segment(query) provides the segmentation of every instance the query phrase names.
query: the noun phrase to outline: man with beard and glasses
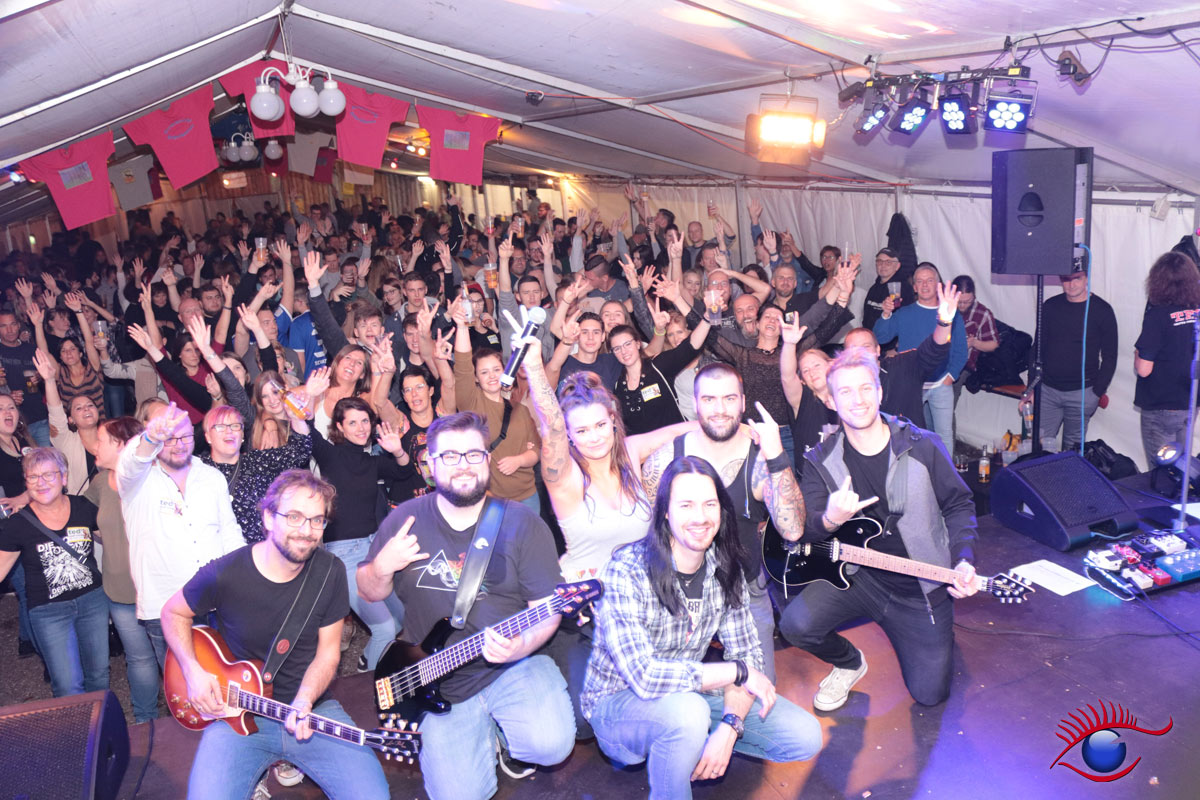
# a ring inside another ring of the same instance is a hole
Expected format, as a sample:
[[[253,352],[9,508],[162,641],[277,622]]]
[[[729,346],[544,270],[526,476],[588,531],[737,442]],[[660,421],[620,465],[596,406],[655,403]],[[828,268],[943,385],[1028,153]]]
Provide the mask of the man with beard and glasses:
[[[565,681],[550,656],[536,654],[557,629],[560,617],[555,615],[509,640],[491,626],[548,598],[562,578],[550,529],[535,513],[517,501],[501,500],[504,516],[482,584],[484,588],[472,606],[463,630],[451,637],[450,644],[484,630],[483,657],[452,672],[441,683],[442,695],[453,705],[446,714],[426,714],[421,722],[423,741],[420,760],[425,789],[431,798],[490,798],[497,790],[496,767],[498,750],[502,769],[513,778],[532,774],[535,765],[551,766],[564,760],[573,748],[575,736],[574,716]],[[453,612],[460,574],[483,510],[489,485],[488,427],[482,416],[469,411],[434,419],[427,433],[428,452],[436,491],[400,504],[382,523],[366,560],[357,569],[358,590],[367,600],[381,601],[393,593],[404,603],[406,639],[422,642],[436,624]]]
[[[780,534],[791,542],[801,538],[806,508],[793,469],[782,443],[778,425],[761,403],[756,405],[763,422],[750,421],[745,429],[740,424],[745,412],[745,396],[740,375],[731,366],[718,362],[703,367],[695,377],[695,401],[700,430],[682,435],[655,451],[643,465],[643,485],[648,496],[654,496],[665,469],[673,461],[685,455],[702,457],[714,467],[733,501],[743,553],[742,565],[746,578],[750,610],[763,651],[764,672],[773,683],[775,679],[773,648],[774,624],[772,605],[766,592],[767,578],[761,566],[760,528],[769,514]],[[750,429],[758,433],[758,444],[751,438]]]
[[[217,715],[224,712],[223,692],[216,676],[205,671],[196,658],[191,633],[194,618],[213,614],[215,626],[237,660],[266,658],[297,597],[307,564],[315,576],[328,575],[305,622],[272,682],[274,699],[295,709],[283,725],[266,717],[255,717],[258,732],[243,737],[224,724],[206,727],[193,762],[188,790],[188,798],[249,798],[269,764],[284,759],[315,779],[330,798],[388,798],[389,790],[378,760],[368,748],[350,746],[332,738],[314,737],[307,717],[311,712],[353,726],[355,722],[326,692],[338,669],[343,618],[349,613],[345,572],[339,560],[320,546],[335,492],[333,486],[304,470],[288,470],[275,479],[261,501],[262,528],[267,539],[218,558],[200,569],[162,608],[163,631],[187,682],[189,701],[204,714]]]
[[[159,408],[149,420],[142,435],[128,441],[117,463],[117,484],[129,542],[131,575],[137,592],[137,617],[151,638],[161,668],[164,662],[167,648],[160,621],[163,604],[205,564],[246,544],[234,514],[226,480],[222,473],[193,456],[194,430],[186,412],[172,404]]]

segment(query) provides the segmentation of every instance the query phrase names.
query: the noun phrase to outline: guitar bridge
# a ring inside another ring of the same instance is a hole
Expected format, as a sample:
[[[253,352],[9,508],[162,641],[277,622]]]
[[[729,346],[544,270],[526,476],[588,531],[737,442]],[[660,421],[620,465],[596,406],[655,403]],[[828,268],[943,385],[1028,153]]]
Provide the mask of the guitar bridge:
[[[396,702],[390,682],[387,678],[377,679],[375,685],[378,707],[381,709],[387,709],[393,707]]]

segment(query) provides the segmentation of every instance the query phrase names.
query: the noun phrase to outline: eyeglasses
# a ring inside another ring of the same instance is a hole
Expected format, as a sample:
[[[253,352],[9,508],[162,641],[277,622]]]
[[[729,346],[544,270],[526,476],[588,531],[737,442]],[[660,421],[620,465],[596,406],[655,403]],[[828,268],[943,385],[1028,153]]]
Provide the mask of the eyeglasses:
[[[709,283],[709,289],[720,289],[729,288],[730,284],[729,281],[713,281]]]
[[[631,339],[619,345],[614,344],[610,347],[613,353],[623,352],[636,347],[636,340]]]
[[[222,433],[227,430],[235,432],[239,432],[243,431],[244,427],[243,423],[233,423],[225,424],[219,423],[211,426],[210,430],[217,433]]]
[[[440,459],[445,466],[456,466],[464,457],[468,464],[477,465],[481,463],[486,459],[488,455],[487,451],[481,450],[471,450],[464,453],[453,451],[447,451],[436,454],[430,454],[428,458],[435,459]]]
[[[323,530],[327,527],[329,519],[324,515],[320,515],[313,517],[308,517],[295,511],[286,512],[274,511],[274,515],[285,518],[287,526],[294,529],[300,529],[306,522],[312,530]]]
[[[403,388],[402,393],[406,395],[415,392],[425,390],[429,387],[425,383],[420,385],[411,385]]]
[[[171,437],[164,440],[164,445],[169,446],[175,446],[182,443],[192,442],[194,439],[194,434],[188,434],[184,435]]]
[[[56,482],[61,478],[62,474],[61,470],[56,470],[39,474],[25,474],[25,479],[27,484],[31,485],[48,484],[52,484]]]

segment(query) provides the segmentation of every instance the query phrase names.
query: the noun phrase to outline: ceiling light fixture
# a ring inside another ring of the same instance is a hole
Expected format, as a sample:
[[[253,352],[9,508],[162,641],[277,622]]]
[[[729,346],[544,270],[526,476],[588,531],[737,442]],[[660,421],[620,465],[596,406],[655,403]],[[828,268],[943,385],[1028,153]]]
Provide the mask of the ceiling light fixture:
[[[427,151],[425,147],[419,146],[416,151],[418,156],[423,157],[426,155]]]
[[[263,149],[263,154],[267,159],[274,160],[280,159],[283,155],[283,149],[279,142],[275,139],[270,139]]]
[[[251,135],[239,132],[231,135],[222,151],[222,155],[226,161],[233,163],[254,161],[258,157],[259,152]]]
[[[346,106],[346,97],[328,72],[319,94],[312,84],[312,68],[306,69],[289,60],[289,71],[285,73],[273,66],[267,67],[256,81],[257,88],[249,104],[249,110],[258,119],[269,122],[280,119],[284,112],[284,104],[271,80],[275,78],[294,87],[290,99],[291,111],[300,117],[311,118],[321,113],[334,117],[343,112]]]
[[[898,108],[887,124],[887,129],[908,135],[914,135],[920,132],[931,117],[932,106],[920,90],[915,90],[908,100]]]
[[[940,117],[944,132],[950,134],[974,134],[977,129],[977,105],[968,94],[960,91],[954,91],[944,97],[940,104]]]
[[[827,123],[818,116],[818,101],[814,98],[789,95],[761,94],[758,113],[747,114],[745,132],[746,152],[763,162],[792,164],[802,166],[809,163],[812,148],[820,148],[824,145]]]
[[[988,93],[983,120],[984,130],[1022,134],[1026,133],[1029,120],[1033,110],[1034,98],[1014,90]]]

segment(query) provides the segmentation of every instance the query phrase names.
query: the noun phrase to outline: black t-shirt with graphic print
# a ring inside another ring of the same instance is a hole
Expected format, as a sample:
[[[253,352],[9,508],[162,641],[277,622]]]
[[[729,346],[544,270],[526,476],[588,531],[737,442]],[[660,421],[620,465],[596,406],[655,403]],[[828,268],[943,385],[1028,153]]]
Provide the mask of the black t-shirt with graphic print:
[[[77,552],[84,557],[87,565],[81,563],[40,531],[20,513],[10,517],[0,535],[0,550],[21,553],[20,559],[25,571],[28,606],[34,608],[52,602],[73,600],[100,586],[93,546],[93,534],[97,527],[97,507],[82,496],[68,496],[70,503],[70,513],[66,526],[55,531]]]
[[[476,525],[459,532],[451,528],[438,510],[436,492],[405,502],[392,511],[382,523],[368,554],[371,561],[410,516],[416,518],[410,532],[418,538],[421,552],[430,554],[428,559],[417,561],[394,575],[393,589],[405,608],[404,628],[406,640],[420,644],[438,622],[452,614],[461,570],[468,548],[474,540]],[[507,508],[479,596],[471,609],[464,629],[450,636],[451,645],[528,608],[529,602],[549,597],[562,579],[552,535],[542,519],[520,503],[504,501]],[[470,698],[494,681],[508,665],[491,664],[481,657],[449,674],[441,684],[442,695],[452,704]]]

